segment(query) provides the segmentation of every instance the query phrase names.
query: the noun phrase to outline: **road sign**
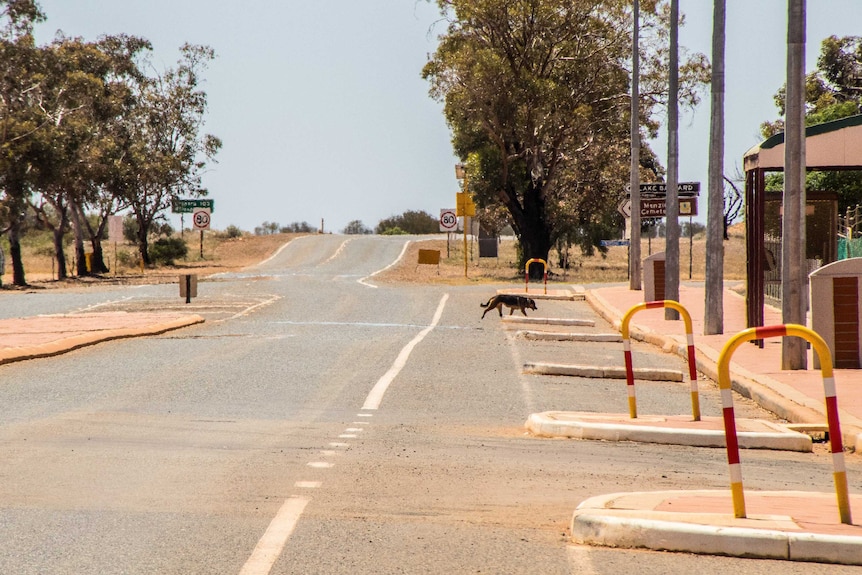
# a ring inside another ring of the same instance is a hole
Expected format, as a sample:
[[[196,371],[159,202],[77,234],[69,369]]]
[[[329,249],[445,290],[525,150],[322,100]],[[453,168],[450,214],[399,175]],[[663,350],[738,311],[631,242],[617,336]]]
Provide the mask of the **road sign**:
[[[608,247],[621,246],[630,246],[630,240],[601,240],[600,242],[602,246]]]
[[[666,216],[666,200],[663,198],[645,198],[641,200],[641,218],[660,218]],[[697,198],[686,198],[688,199],[679,198],[679,216],[697,216]]]
[[[623,217],[627,219],[631,218],[632,208],[632,203],[630,199],[626,199],[621,202],[618,206],[618,211]]]
[[[662,197],[666,195],[667,189],[666,183],[639,183],[639,190],[641,195],[647,197]],[[698,196],[700,191],[700,182],[679,182],[677,187],[679,196]],[[630,193],[631,189],[631,185],[626,185],[626,192]]]
[[[192,219],[194,228],[201,230],[209,229],[211,220],[211,216],[209,208],[197,208],[193,213]]]
[[[464,192],[458,192],[456,195],[456,214],[459,216],[475,216],[476,208],[475,204],[469,194]]]
[[[458,218],[455,209],[441,209],[439,223],[441,232],[448,232],[457,231]]]
[[[183,199],[177,198],[172,201],[172,213],[192,213],[199,208],[205,208],[212,212],[214,211],[214,199]]]

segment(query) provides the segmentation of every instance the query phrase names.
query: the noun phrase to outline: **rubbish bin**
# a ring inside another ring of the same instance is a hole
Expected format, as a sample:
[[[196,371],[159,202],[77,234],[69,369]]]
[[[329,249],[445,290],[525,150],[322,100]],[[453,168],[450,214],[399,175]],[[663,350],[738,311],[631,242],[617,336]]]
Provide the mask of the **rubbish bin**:
[[[645,302],[665,300],[665,252],[659,252],[646,258],[643,263],[643,283]]]
[[[858,369],[862,366],[862,347],[860,343],[860,308],[859,301],[862,296],[862,258],[851,258],[834,262],[817,269],[809,275],[809,281],[811,316],[811,328],[824,339],[830,350],[835,368]],[[814,353],[814,368],[820,369],[820,358]]]

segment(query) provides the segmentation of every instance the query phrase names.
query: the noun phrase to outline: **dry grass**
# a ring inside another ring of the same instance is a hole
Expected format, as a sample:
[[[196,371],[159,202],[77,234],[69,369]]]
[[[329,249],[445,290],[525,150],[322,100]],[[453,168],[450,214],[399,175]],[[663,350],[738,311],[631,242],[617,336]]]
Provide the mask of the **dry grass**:
[[[193,273],[203,276],[221,272],[238,271],[267,258],[286,242],[303,234],[278,234],[227,239],[216,233],[206,232],[202,258],[197,234],[185,236],[189,246],[189,256],[175,265],[142,270],[138,267],[114,266],[114,245],[106,245],[105,249],[112,272],[101,278],[72,278],[64,282],[55,281],[56,273],[50,251],[44,245],[25,249],[25,270],[28,283],[43,287],[63,287],[108,282],[136,283],[175,282],[178,274]],[[497,258],[478,258],[478,245],[468,241],[466,275],[462,236],[453,236],[449,242],[444,238],[425,241],[413,241],[399,264],[376,276],[378,280],[399,283],[430,283],[455,284],[520,282],[524,280],[523,270],[517,268],[516,244],[514,240],[504,240],[500,243]],[[575,247],[570,252],[570,269],[564,270],[558,266],[558,254],[554,251],[550,256],[549,283],[559,282],[588,284],[593,283],[625,282],[628,278],[628,250],[624,247],[610,247],[606,257],[598,254],[588,258]],[[691,245],[687,237],[680,240],[681,280],[688,280],[691,265],[691,279],[704,280],[705,237],[695,237]],[[741,225],[731,231],[731,239],[725,243],[725,279],[745,279],[745,246]],[[417,264],[419,249],[440,250],[441,258],[440,266]],[[642,257],[664,250],[664,239],[644,239],[642,243]],[[11,263],[7,263],[7,275],[3,276],[4,288],[11,282]],[[134,251],[134,246],[122,245],[119,250]]]
[[[464,259],[463,240],[459,237],[448,242],[444,239],[414,242],[410,245],[401,264],[375,277],[387,281],[410,283],[439,283],[452,284],[493,282],[524,282],[524,271],[517,268],[517,247],[514,240],[503,240],[499,245],[498,258],[478,258],[478,245],[468,242],[466,270]],[[610,247],[605,257],[598,253],[590,257],[585,255],[576,247],[569,252],[570,266],[567,271],[559,267],[558,255],[555,250],[550,254],[549,283],[555,282],[578,283],[582,284],[624,282],[628,280],[628,247]],[[705,280],[705,236],[696,236],[691,243],[687,237],[680,240],[680,268],[682,280]],[[725,251],[724,279],[745,279],[745,247],[743,231],[740,225],[731,230],[730,239],[724,243]],[[642,240],[641,258],[665,250],[664,238]],[[417,264],[419,249],[440,250],[440,266]]]
[[[198,233],[186,232],[185,237],[189,250],[186,260],[178,260],[175,265],[143,269],[138,265],[125,266],[116,257],[114,245],[110,243],[104,244],[106,263],[112,271],[100,277],[74,277],[62,282],[56,281],[56,268],[50,249],[46,250],[44,244],[40,247],[24,245],[24,259],[25,273],[28,283],[40,287],[63,287],[111,282],[130,283],[158,283],[177,282],[177,275],[190,273],[202,276],[223,272],[238,271],[248,266],[264,260],[290,239],[307,234],[276,234],[260,236],[247,236],[229,239],[217,233],[205,233],[202,251]],[[126,243],[117,245],[117,253],[135,254],[136,248]],[[7,274],[3,278],[5,288],[11,281],[11,262],[7,262]],[[74,274],[75,268],[70,258],[68,265],[69,274]]]

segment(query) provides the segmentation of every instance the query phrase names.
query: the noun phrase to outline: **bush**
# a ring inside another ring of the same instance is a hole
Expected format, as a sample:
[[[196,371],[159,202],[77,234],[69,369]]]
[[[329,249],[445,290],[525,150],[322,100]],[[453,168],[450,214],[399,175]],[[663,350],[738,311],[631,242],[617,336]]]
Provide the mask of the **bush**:
[[[185,258],[188,252],[188,248],[185,242],[180,238],[173,237],[169,238],[160,238],[151,245],[149,250],[149,254],[153,262],[172,266],[177,258]]]
[[[392,227],[382,230],[378,235],[407,235],[408,232],[396,226],[397,227]]]
[[[217,234],[218,237],[222,237],[226,239],[232,239],[239,238],[243,236],[243,231],[235,225],[230,225],[222,232]]]

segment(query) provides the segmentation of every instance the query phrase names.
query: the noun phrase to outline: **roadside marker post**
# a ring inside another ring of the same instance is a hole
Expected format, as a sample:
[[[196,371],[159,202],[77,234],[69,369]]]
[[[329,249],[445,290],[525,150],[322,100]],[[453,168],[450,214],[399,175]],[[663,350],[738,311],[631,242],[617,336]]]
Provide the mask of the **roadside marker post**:
[[[638,304],[629,309],[623,317],[621,324],[621,333],[623,341],[630,416],[633,419],[637,418],[637,410],[629,325],[634,314],[642,310],[660,308],[670,308],[679,312],[684,321],[686,333],[692,411],[693,421],[701,421],[694,342],[691,316],[684,306],[674,300],[660,300]]]
[[[547,294],[548,265],[546,261],[542,259],[537,258],[533,258],[528,260],[525,264],[525,293],[529,293],[529,272],[531,264],[536,263],[541,263],[544,268],[544,294]]]
[[[794,336],[807,340],[815,350],[820,360],[833,465],[833,476],[841,524],[852,524],[843,447],[843,439],[841,434],[831,353],[828,346],[820,335],[804,326],[793,323],[773,326],[756,327],[743,330],[727,341],[719,356],[718,363],[719,386],[721,391],[726,439],[728,463],[730,467],[732,499],[736,518],[745,518],[746,514],[738,443],[733,405],[729,367],[730,359],[735,350],[744,342],[772,337]]]

